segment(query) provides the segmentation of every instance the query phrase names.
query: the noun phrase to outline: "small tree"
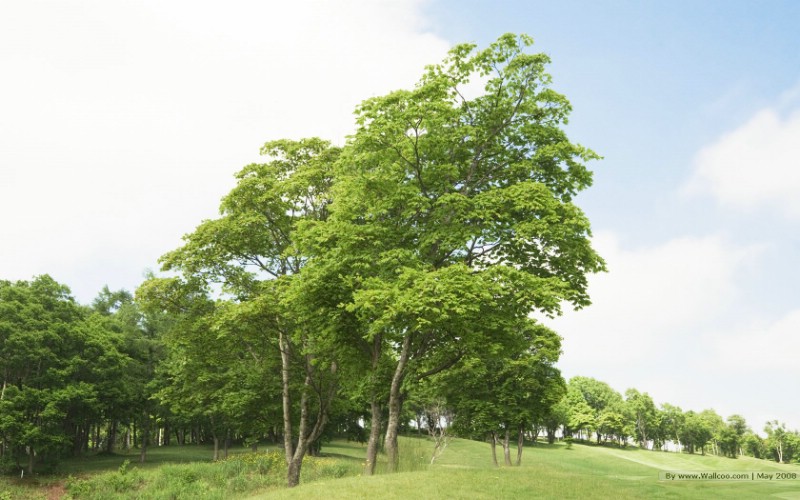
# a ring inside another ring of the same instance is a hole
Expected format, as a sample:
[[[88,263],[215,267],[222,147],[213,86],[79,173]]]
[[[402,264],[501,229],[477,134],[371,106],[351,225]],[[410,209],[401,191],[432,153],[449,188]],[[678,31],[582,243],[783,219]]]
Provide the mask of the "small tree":
[[[778,463],[784,463],[784,448],[788,434],[784,423],[778,422],[777,420],[767,421],[764,430],[768,435],[766,442],[767,447],[773,452],[775,458]]]
[[[203,222],[193,233],[186,236],[184,246],[162,257],[163,270],[182,271],[187,283],[218,284],[248,310],[248,314],[259,316],[263,334],[273,340],[280,354],[283,412],[283,436],[287,466],[287,484],[292,487],[299,483],[302,461],[310,445],[320,437],[327,422],[330,405],[337,388],[338,367],[337,344],[330,336],[339,323],[328,321],[332,317],[313,314],[309,310],[319,296],[315,294],[302,294],[304,287],[297,285],[309,256],[301,251],[297,243],[297,229],[305,221],[323,220],[327,217],[333,166],[341,150],[318,138],[298,140],[269,141],[261,150],[268,159],[266,163],[249,165],[239,172],[237,186],[221,201],[221,218]],[[299,377],[300,384],[294,385],[294,377]]]

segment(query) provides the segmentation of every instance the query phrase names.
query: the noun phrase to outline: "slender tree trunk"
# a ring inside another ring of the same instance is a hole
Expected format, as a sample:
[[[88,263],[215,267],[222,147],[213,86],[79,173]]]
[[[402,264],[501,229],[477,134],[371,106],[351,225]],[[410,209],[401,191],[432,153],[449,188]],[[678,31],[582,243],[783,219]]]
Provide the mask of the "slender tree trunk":
[[[282,379],[282,388],[283,422],[284,426],[283,433],[284,449],[287,466],[291,466],[291,458],[294,454],[292,439],[291,404],[290,385],[290,360],[289,343],[282,331],[279,336],[279,346],[281,354],[282,368],[281,367]],[[298,474],[298,482],[299,480],[299,472]]]
[[[106,447],[106,452],[110,454],[114,452],[115,442],[117,437],[118,423],[115,419],[110,424],[107,438],[108,440]]]
[[[92,435],[92,426],[88,422],[84,424],[83,438],[80,453],[84,453],[89,451],[89,445],[90,439]]]
[[[28,473],[31,478],[33,477],[34,470],[35,456],[35,452],[33,446],[29,446],[28,461],[28,465],[27,469]]]
[[[365,469],[364,470],[364,475],[373,475],[375,471],[376,466],[381,426],[381,414],[380,405],[377,399],[377,395],[373,393],[372,400],[370,404],[371,410],[370,433],[367,445]]]
[[[308,396],[306,391],[302,392],[300,406],[300,419],[297,436],[298,434],[297,444],[294,450],[294,454],[290,457],[287,472],[287,483],[288,487],[293,487],[299,484],[303,458],[307,450],[309,440],[307,431],[308,419]],[[305,381],[306,388],[310,384],[311,380],[309,375],[307,375]]]
[[[516,465],[519,466],[521,465],[521,460],[523,451],[524,441],[524,426],[520,424],[518,431],[518,441],[517,445],[518,445]]]
[[[489,440],[491,448],[493,463],[494,467],[499,467],[496,450],[497,437],[494,431],[489,435]]]
[[[231,437],[230,439],[230,428],[228,428],[226,432],[224,443],[223,457],[226,459],[228,458],[228,455]]]
[[[367,445],[364,475],[370,476],[374,474],[376,466],[381,428],[381,409],[375,385],[377,381],[373,380],[373,386],[371,392],[370,411],[371,409],[370,432]],[[381,353],[382,335],[378,334],[373,338],[371,366],[372,364],[372,376],[377,378],[377,372]]]
[[[393,377],[390,388],[389,403],[389,413],[384,446],[387,456],[387,471],[396,473],[399,461],[398,442],[398,431],[400,422],[401,402],[401,386],[406,373],[406,369],[410,354],[411,339],[412,335],[409,333],[404,337],[401,351]]]
[[[508,428],[506,428],[502,442],[504,454],[504,462],[506,466],[511,466],[512,464],[510,456],[510,432]]]
[[[215,432],[212,433],[213,439],[213,461],[216,461],[215,462],[219,460],[219,438]]]
[[[140,463],[145,463],[148,444],[150,431],[149,415],[145,415],[144,422],[144,428],[142,431],[142,444],[140,454]]]
[[[327,415],[328,407],[336,391],[336,383],[332,384],[327,395],[323,396],[319,387],[320,400],[316,420],[313,426],[309,430],[309,395],[314,392],[312,376],[316,369],[314,361],[311,356],[305,355],[305,366],[306,374],[300,400],[300,418],[297,435],[297,443],[292,454],[287,456],[287,487],[298,486],[300,479],[300,475],[303,459],[308,450],[309,444],[315,442],[320,436],[327,422]],[[291,423],[289,409],[284,407],[285,430],[290,434],[284,437],[287,453],[291,448]],[[284,368],[284,389],[288,395],[288,364]],[[330,368],[332,377],[335,377],[337,369],[336,363],[332,363]],[[286,361],[288,362],[288,353],[285,349],[281,351],[286,353]],[[284,397],[284,403],[288,402],[289,397]]]
[[[171,442],[171,428],[170,424],[168,420],[165,420],[163,431],[162,440],[162,444],[165,446],[169,446]]]

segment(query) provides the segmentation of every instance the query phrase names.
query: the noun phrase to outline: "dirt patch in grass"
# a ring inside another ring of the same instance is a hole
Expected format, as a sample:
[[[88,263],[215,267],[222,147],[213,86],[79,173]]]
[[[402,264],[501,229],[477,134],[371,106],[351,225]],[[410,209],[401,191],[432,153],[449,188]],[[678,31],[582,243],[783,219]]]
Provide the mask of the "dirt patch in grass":
[[[66,490],[64,482],[59,482],[53,484],[46,489],[47,500],[61,500],[66,494]]]

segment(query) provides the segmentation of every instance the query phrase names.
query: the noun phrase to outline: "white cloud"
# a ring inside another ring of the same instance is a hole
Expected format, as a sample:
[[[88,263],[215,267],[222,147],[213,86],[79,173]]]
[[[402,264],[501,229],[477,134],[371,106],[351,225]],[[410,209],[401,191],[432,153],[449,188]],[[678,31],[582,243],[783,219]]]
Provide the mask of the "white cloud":
[[[710,332],[704,336],[705,370],[700,379],[707,381],[712,389],[708,395],[719,399],[721,405],[723,400],[729,406],[738,399],[748,415],[748,420],[755,431],[761,432],[766,421],[777,419],[786,422],[791,429],[800,429],[800,411],[791,395],[800,391],[800,364],[796,361],[800,347],[800,309],[793,309],[776,319],[752,321],[743,321],[738,325],[722,331]]]
[[[766,206],[783,211],[791,217],[800,217],[800,110],[795,110],[782,117],[776,109],[764,109],[757,113],[745,124],[721,137],[715,142],[702,149],[695,157],[693,176],[684,188],[687,193],[711,194],[722,206],[750,210]]]
[[[740,320],[737,308],[745,298],[742,279],[745,270],[756,262],[762,249],[757,246],[740,246],[721,236],[676,238],[652,247],[628,248],[613,234],[599,232],[593,244],[608,262],[609,272],[590,277],[590,290],[593,304],[584,310],[569,313],[548,323],[564,337],[563,354],[559,365],[567,378],[577,375],[590,376],[606,382],[621,392],[631,387],[650,393],[657,403],[669,403],[696,410],[715,407],[727,417],[722,402],[735,408],[729,412],[747,413],[749,402],[737,392],[724,399],[717,399],[719,393],[710,392],[704,382],[718,382],[706,370],[709,332]]]
[[[731,332],[720,332],[709,339],[711,361],[718,369],[741,372],[760,372],[767,369],[770,373],[789,376],[796,381],[800,380],[800,364],[797,357],[800,350],[800,309],[796,309],[771,322],[761,321],[742,327]]]
[[[34,274],[49,273],[72,287],[81,301],[89,301],[105,282],[114,287],[135,287],[145,267],[156,267],[155,258],[178,245],[180,235],[191,231],[201,219],[214,216],[220,197],[232,187],[234,172],[258,158],[259,145],[270,139],[318,135],[341,143],[352,128],[354,107],[362,99],[414,84],[425,65],[439,61],[449,44],[425,31],[424,1],[273,2],[235,1],[225,3],[184,1],[107,2],[62,2],[53,0],[9,3],[0,7],[0,62],[4,70],[0,85],[0,211],[3,215],[0,242],[0,279],[30,279]]]
[[[594,245],[607,261],[610,272],[590,277],[590,290],[593,304],[584,310],[569,312],[551,323],[565,338],[563,366],[578,370],[587,365],[612,370],[619,367],[620,356],[627,355],[626,365],[650,366],[652,358],[671,350],[673,343],[689,337],[699,326],[711,324],[726,312],[741,294],[735,282],[741,267],[747,265],[758,251],[758,247],[739,247],[718,236],[699,238],[676,238],[658,246],[633,249],[624,248],[613,234],[601,233],[594,240]]]

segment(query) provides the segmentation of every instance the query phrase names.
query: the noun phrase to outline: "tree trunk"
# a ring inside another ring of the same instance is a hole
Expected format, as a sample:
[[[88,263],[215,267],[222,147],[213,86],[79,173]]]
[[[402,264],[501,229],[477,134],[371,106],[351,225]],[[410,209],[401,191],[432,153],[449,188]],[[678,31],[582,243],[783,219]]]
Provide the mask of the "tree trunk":
[[[294,448],[294,454],[288,454],[292,449],[292,431],[289,394],[289,361],[288,342],[285,337],[281,336],[282,344],[282,373],[284,396],[284,442],[287,464],[287,487],[293,487],[299,484],[302,463],[310,443],[315,442],[319,438],[327,423],[327,413],[329,405],[336,391],[336,384],[332,383],[328,393],[325,397],[313,387],[312,374],[315,374],[315,363],[311,356],[305,355],[305,366],[306,374],[300,400],[300,418],[297,435],[297,444]],[[309,395],[315,392],[319,395],[320,401],[316,420],[313,427],[309,430]],[[337,366],[335,362],[330,367],[332,378],[336,374]]]
[[[363,474],[370,476],[374,474],[376,466],[381,426],[381,414],[380,405],[377,399],[377,395],[373,394],[371,403],[370,404],[371,410],[370,433],[367,445],[365,469]]]
[[[508,429],[506,429],[504,435],[502,442],[503,449],[504,455],[504,462],[506,466],[511,466],[512,464],[510,456],[510,445],[509,447],[510,439],[510,433]]]
[[[215,462],[219,460],[219,439],[215,432],[214,431],[212,435],[213,437],[213,461]]]
[[[384,446],[387,456],[387,472],[396,472],[398,467],[399,460],[398,443],[398,430],[400,422],[401,402],[401,386],[406,373],[406,369],[410,355],[411,337],[410,333],[404,337],[401,351],[393,377],[390,388],[389,403],[389,413]]]
[[[298,485],[300,481],[300,476],[302,461],[297,461],[292,459],[289,464],[287,474],[287,483],[288,487],[294,487]]]
[[[290,360],[289,343],[282,331],[279,335],[279,346],[281,354],[282,368],[281,367],[282,380],[283,425],[284,423],[283,435],[285,458],[288,467],[291,465],[291,458],[294,454],[292,439],[291,406],[290,383]],[[299,471],[297,474],[297,481],[299,481]]]
[[[516,465],[519,466],[521,465],[521,460],[523,451],[524,441],[524,427],[520,424],[518,431],[518,445]]]
[[[294,454],[289,459],[287,471],[287,487],[294,487],[299,484],[302,462],[308,446],[309,438],[307,434],[308,414],[308,397],[306,392],[304,391],[301,397],[300,408],[300,420],[298,428],[298,435],[297,444],[294,450]],[[305,381],[306,386],[310,384],[310,378],[307,374]]]
[[[493,464],[495,467],[499,467],[498,461],[497,458],[496,449],[497,437],[495,432],[491,432],[489,439],[492,454]]]
[[[142,431],[142,444],[140,454],[140,463],[145,463],[150,431],[149,416],[145,416],[144,423],[144,428]]]
[[[371,410],[370,433],[367,445],[364,475],[370,476],[374,474],[376,467],[381,427],[381,408],[378,400],[377,389],[373,386],[377,382],[373,380],[373,385],[371,393],[370,410]],[[382,339],[382,335],[379,334],[374,337],[371,356],[372,376],[376,378],[381,353]]]
[[[108,440],[106,447],[106,452],[110,454],[114,452],[114,448],[117,435],[118,426],[118,422],[114,419],[110,424],[107,438]]]

